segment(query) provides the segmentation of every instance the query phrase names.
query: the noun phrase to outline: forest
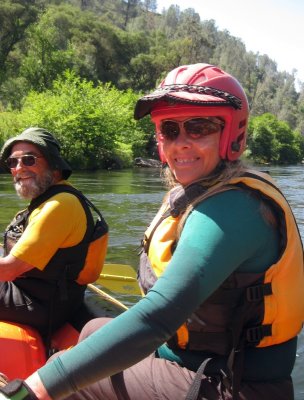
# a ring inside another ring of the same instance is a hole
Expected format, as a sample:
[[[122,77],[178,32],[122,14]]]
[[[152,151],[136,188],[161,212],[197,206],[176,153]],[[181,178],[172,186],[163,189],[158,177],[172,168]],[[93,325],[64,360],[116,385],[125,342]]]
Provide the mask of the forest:
[[[138,121],[133,120],[134,103],[141,95],[154,89],[169,71],[179,65],[203,62],[219,66],[237,78],[245,89],[250,105],[250,120],[248,136],[248,146],[245,156],[261,163],[293,164],[303,162],[304,156],[304,83],[297,80],[295,70],[291,73],[278,70],[276,63],[265,54],[248,52],[242,40],[218,29],[215,20],[203,20],[192,7],[182,11],[179,7],[168,2],[168,8],[157,14],[157,1],[149,0],[2,0],[0,4],[0,146],[7,139],[29,126],[41,126],[54,132],[62,145],[64,155],[75,169],[93,169],[131,166],[135,157],[146,157],[157,158],[154,140],[154,129],[148,118]]]

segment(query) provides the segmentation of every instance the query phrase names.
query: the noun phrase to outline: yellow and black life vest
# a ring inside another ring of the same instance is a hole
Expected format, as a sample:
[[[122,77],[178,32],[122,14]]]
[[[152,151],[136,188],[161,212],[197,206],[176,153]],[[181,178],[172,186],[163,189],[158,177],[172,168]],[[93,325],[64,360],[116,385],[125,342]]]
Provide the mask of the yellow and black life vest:
[[[220,355],[228,355],[233,347],[242,337],[246,346],[264,347],[282,343],[296,336],[301,329],[304,318],[304,281],[303,248],[299,232],[293,214],[287,201],[269,176],[263,173],[247,171],[243,176],[231,179],[227,185],[226,190],[238,188],[258,194],[262,201],[267,202],[276,215],[279,225],[281,244],[281,249],[278,261],[262,273],[242,273],[234,272],[195,312],[168,343],[170,347],[177,347],[185,349],[211,352]],[[177,231],[181,217],[186,208],[190,204],[204,192],[208,194],[200,184],[194,184],[186,188],[179,187],[172,190],[158,213],[145,233],[139,271],[139,282],[144,294],[148,291],[163,272],[170,261],[177,242]]]
[[[26,209],[17,214],[6,230],[4,237],[4,248],[5,254],[9,254],[10,250],[22,235],[27,226],[31,214],[34,210],[53,196],[62,192],[67,192],[76,196],[84,209],[87,221],[84,237],[77,245],[66,248],[59,248],[42,271],[37,268],[31,269],[12,281],[3,283],[0,313],[3,319],[19,323],[25,323],[39,330],[46,342],[48,348],[52,332],[58,328],[78,311],[83,302],[86,284],[96,280],[99,275],[104,262],[107,249],[108,233],[108,227],[98,209],[78,190],[67,184],[59,184],[53,186],[32,201]],[[95,223],[91,210],[94,209],[98,216]]]
[[[102,268],[106,254],[108,239],[108,227],[100,212],[80,191],[69,185],[59,184],[50,187],[46,192],[34,199],[26,209],[18,213],[14,219],[8,226],[4,234],[4,255],[9,254],[10,250],[22,235],[28,223],[29,217],[32,211],[50,198],[59,193],[66,192],[75,195],[81,203],[85,212],[87,220],[87,228],[84,237],[80,243],[71,247],[58,249],[42,272],[36,268],[27,272],[20,277],[15,279],[14,282],[20,289],[25,290],[39,300],[48,300],[50,295],[48,288],[52,286],[52,282],[60,282],[59,286],[63,287],[72,283],[76,288],[75,283],[82,285],[93,282],[98,278]],[[90,209],[92,209],[97,213],[98,217],[95,223]],[[37,286],[37,279],[40,283]]]

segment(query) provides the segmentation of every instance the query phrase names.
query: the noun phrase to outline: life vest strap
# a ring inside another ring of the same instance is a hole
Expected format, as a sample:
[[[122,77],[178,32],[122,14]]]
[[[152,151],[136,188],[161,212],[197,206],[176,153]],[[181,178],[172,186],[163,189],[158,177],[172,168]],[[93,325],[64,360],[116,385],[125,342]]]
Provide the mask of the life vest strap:
[[[262,325],[255,327],[250,328],[246,330],[246,341],[252,345],[259,343],[265,336],[271,336],[272,334],[272,327],[271,323],[266,325]]]
[[[264,297],[272,294],[272,288],[271,283],[266,283],[264,284],[252,286],[247,288],[246,293],[247,301],[250,302],[255,302],[259,301],[264,298]]]

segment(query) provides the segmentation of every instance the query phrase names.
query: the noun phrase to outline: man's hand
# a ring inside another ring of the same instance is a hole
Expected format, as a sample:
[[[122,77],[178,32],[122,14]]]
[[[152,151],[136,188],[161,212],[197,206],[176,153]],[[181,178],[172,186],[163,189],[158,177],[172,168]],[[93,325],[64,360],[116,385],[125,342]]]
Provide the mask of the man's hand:
[[[0,388],[0,400],[8,399],[15,400],[39,400],[36,396],[24,381],[20,379],[15,379]]]

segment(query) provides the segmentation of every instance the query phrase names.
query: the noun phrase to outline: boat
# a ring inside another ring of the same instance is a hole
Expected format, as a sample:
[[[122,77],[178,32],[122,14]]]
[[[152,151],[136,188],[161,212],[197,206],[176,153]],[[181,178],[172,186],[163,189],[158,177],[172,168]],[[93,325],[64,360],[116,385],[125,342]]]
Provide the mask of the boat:
[[[139,296],[140,292],[136,279],[136,274],[133,268],[130,266],[118,264],[106,264],[99,278],[94,285],[90,284],[85,293],[84,303],[75,316],[52,335],[50,349],[52,353],[72,347],[77,343],[81,329],[89,320],[98,317],[114,317],[125,311],[129,307],[109,293]],[[6,375],[9,380],[18,378],[25,379],[35,371],[44,365],[47,359],[49,353],[38,331],[27,325],[4,321],[0,321],[0,349],[1,353],[0,364],[0,372]],[[109,290],[106,293],[101,287]]]

